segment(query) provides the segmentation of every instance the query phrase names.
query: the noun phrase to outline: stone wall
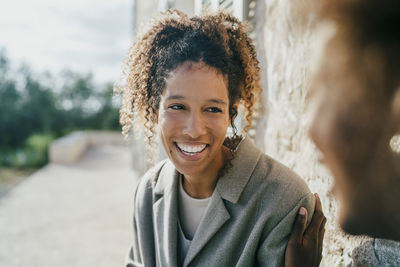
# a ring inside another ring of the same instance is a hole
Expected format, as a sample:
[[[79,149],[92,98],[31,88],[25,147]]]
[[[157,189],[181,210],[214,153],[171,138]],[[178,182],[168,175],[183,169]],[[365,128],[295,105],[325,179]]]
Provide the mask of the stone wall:
[[[346,266],[352,263],[351,255],[352,249],[369,239],[361,237],[351,237],[343,233],[338,226],[336,218],[338,205],[330,192],[332,184],[332,177],[328,170],[318,163],[318,153],[315,147],[307,135],[307,129],[312,113],[309,97],[310,78],[316,58],[329,33],[327,25],[323,26],[316,23],[310,2],[303,0],[294,1],[288,0],[257,0],[255,23],[256,41],[262,68],[262,74],[264,114],[256,129],[256,142],[263,148],[266,153],[282,162],[303,177],[313,192],[317,192],[321,198],[324,211],[327,221],[322,266]]]

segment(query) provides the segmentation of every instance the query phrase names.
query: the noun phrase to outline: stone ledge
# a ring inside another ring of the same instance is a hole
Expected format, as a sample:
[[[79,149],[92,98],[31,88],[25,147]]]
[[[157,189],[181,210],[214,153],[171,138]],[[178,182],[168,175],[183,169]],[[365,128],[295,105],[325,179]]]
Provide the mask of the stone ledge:
[[[352,253],[353,262],[353,266],[357,267],[360,266],[362,267],[367,266],[398,266],[400,262],[400,242],[395,241],[391,240],[380,239],[376,238],[368,241],[355,248]]]
[[[87,149],[91,147],[103,144],[112,144],[121,145],[125,144],[122,134],[117,132],[105,131],[77,131],[65,136],[60,138],[52,142],[49,147],[49,160],[51,163],[64,164],[71,164],[75,162],[80,159]]]

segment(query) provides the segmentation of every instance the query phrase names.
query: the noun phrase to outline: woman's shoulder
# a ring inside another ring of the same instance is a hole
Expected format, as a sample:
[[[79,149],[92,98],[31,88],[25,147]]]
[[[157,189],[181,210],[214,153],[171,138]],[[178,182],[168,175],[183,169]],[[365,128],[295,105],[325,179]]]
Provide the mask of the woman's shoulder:
[[[263,153],[262,153],[253,174],[253,182],[263,184],[266,186],[259,186],[268,191],[273,191],[275,195],[286,197],[290,197],[292,199],[300,199],[311,193],[304,179],[292,170],[277,160]]]
[[[287,210],[294,206],[301,201],[309,198],[312,200],[313,196],[304,180],[293,171],[278,161],[262,152],[254,143],[251,139],[246,137],[238,146],[235,152],[235,155],[232,161],[232,167],[226,173],[219,183],[219,191],[224,195],[230,195],[239,196],[245,202],[251,199],[257,199],[257,203],[264,203],[265,205],[280,206],[284,209]],[[229,197],[233,200],[237,198]]]
[[[310,192],[309,188],[303,178],[301,178],[298,174],[288,167],[279,161],[263,153],[262,154],[258,163],[258,173],[261,178],[262,176],[264,181],[272,185],[276,185],[276,189],[284,191],[288,193],[293,191],[301,193],[301,192],[306,193]]]
[[[239,145],[232,164],[233,165],[232,172],[241,176],[239,179],[245,179],[246,176],[251,176],[248,183],[254,183],[262,188],[271,188],[276,192],[284,194],[291,194],[296,193],[303,195],[310,192],[304,180],[288,167],[263,152],[257,147],[252,140],[246,137]]]
[[[289,168],[283,164],[269,156],[263,153],[260,157],[257,165],[249,182],[249,188],[253,188],[253,190],[257,190],[260,196],[260,201],[269,207],[274,207],[277,213],[281,213],[283,215],[289,213],[294,209],[298,209],[299,205],[305,206],[309,212],[313,212],[314,195],[311,192],[306,183],[302,178]]]

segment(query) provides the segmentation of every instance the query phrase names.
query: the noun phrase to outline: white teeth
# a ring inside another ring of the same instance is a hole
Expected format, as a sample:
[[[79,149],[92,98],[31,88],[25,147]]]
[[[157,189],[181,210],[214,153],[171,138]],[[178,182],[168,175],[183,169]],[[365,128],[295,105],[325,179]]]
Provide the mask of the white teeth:
[[[192,153],[198,153],[204,150],[206,146],[207,145],[191,145],[181,144],[177,143],[177,145],[183,152]]]

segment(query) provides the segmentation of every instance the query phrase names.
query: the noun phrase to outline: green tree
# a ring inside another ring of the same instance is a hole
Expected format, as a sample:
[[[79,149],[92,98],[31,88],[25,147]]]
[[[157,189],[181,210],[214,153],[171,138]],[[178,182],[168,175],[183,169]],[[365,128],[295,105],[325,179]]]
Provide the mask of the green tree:
[[[21,104],[20,97],[19,93],[16,87],[16,81],[9,77],[10,70],[10,66],[9,61],[6,55],[5,50],[0,50],[0,147],[13,146],[18,146],[25,137],[24,133],[20,131],[20,117],[18,116],[20,109]]]
[[[92,117],[92,121],[91,123],[92,127],[97,128],[103,129],[116,130],[120,129],[119,120],[119,110],[115,101],[113,101],[113,84],[106,84],[106,85],[101,92],[97,94],[97,97],[101,108]]]
[[[21,118],[23,121],[23,125],[21,125],[24,131],[30,133],[43,133],[50,134],[54,129],[54,124],[57,119],[55,115],[58,114],[56,108],[56,99],[53,92],[48,88],[44,87],[39,81],[32,77],[31,73],[26,73],[25,76],[24,92],[22,96],[23,101],[22,106],[20,113]]]

